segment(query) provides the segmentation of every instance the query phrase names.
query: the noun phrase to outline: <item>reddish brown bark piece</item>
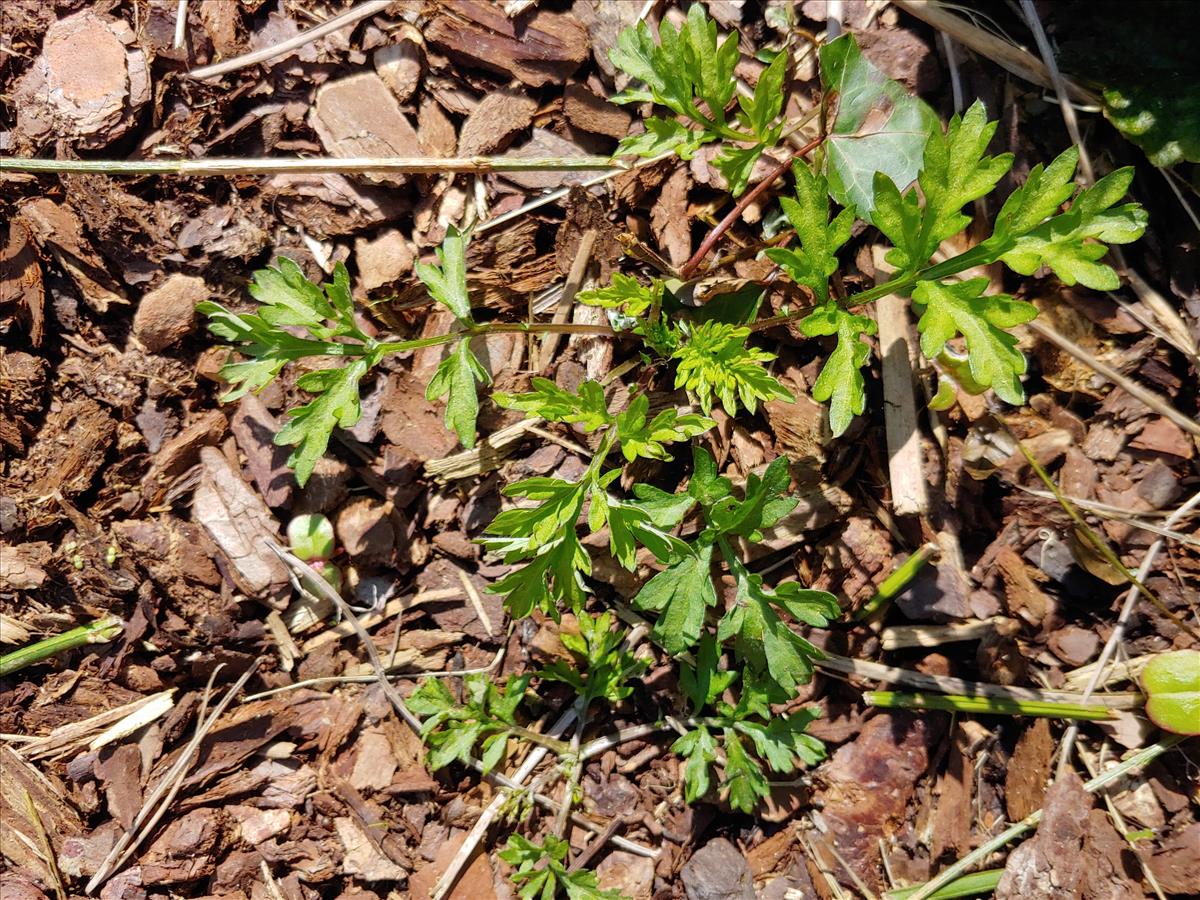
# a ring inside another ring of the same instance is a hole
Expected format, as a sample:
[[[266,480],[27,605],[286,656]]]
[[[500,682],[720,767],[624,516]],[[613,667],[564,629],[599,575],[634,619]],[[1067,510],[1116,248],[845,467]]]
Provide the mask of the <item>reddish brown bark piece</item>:
[[[549,83],[562,83],[586,59],[590,45],[586,30],[569,15],[538,9],[530,15],[509,19],[498,5],[453,0],[444,4],[446,11],[438,14],[424,29],[425,40],[444,49],[452,58],[489,70],[513,76],[530,87],[541,87]]]
[[[149,351],[157,353],[181,340],[193,329],[196,319],[196,305],[210,298],[210,292],[202,278],[176,273],[167,278],[163,284],[146,294],[138,305],[133,322],[133,334]]]
[[[447,900],[496,900],[493,870],[487,854],[476,850],[469,865],[464,869],[453,887],[446,896]],[[417,870],[410,879],[408,896],[413,900],[428,900],[432,895],[434,887],[462,845],[466,833],[461,833],[441,844],[434,859]]]
[[[1008,816],[1012,821],[1020,821],[1043,805],[1055,744],[1051,734],[1048,720],[1039,718],[1034,720],[1020,736],[1011,760],[1006,769],[1005,794]]]
[[[18,314],[27,320],[30,340],[34,347],[40,347],[44,334],[44,294],[42,272],[28,229],[15,219],[11,224],[8,243],[0,256],[0,309],[11,304],[24,307]]]
[[[1068,772],[1054,783],[1046,793],[1042,820],[1035,835],[1011,853],[995,894],[997,900],[1068,897],[1079,896],[1087,874],[1087,863],[1083,852],[1087,839],[1092,798],[1084,789],[1082,782],[1073,772]]]
[[[422,67],[422,55],[418,40],[420,36],[402,32],[400,39],[395,43],[381,47],[374,52],[373,61],[376,71],[387,86],[396,96],[400,102],[407,102],[412,96],[420,82]]]
[[[324,146],[331,154],[341,157],[412,157],[420,155],[420,146],[416,132],[400,108],[398,100],[378,74],[365,72],[329,83],[318,90],[309,120]],[[399,184],[405,179],[401,176],[386,176],[388,180]]]
[[[174,884],[192,881],[213,874],[225,844],[229,830],[224,814],[216,809],[206,808],[196,810],[170,822],[141,858],[143,883],[150,885]]]
[[[506,87],[490,93],[481,101],[464,122],[459,136],[457,154],[463,157],[487,154],[504,149],[516,134],[529,127],[537,110],[537,103],[523,91],[514,87]]]
[[[124,304],[128,301],[116,290],[116,286],[107,272],[107,264],[95,251],[84,233],[82,221],[69,206],[56,204],[50,199],[42,197],[27,202],[20,207],[17,217],[37,242],[71,275],[86,302],[98,313],[106,313],[110,304]]]
[[[286,465],[291,449],[275,444],[273,439],[280,426],[261,399],[253,393],[247,393],[240,399],[238,408],[231,420],[231,429],[239,448],[246,458],[246,468],[267,505],[271,507],[286,506],[296,486],[294,473]]]
[[[817,795],[838,851],[855,872],[869,884],[881,884],[879,839],[893,834],[903,823],[908,802],[920,777],[928,766],[928,750],[940,729],[936,719],[920,717],[904,712],[880,715],[869,721],[855,741],[839,749],[833,758],[817,771],[825,786]]]
[[[569,122],[576,127],[588,132],[619,139],[628,135],[632,119],[629,113],[605,98],[597,95],[583,85],[572,83],[567,86],[564,94],[563,105],[564,114]]]
[[[1193,823],[1181,829],[1165,840],[1149,861],[1149,865],[1164,891],[1170,894],[1200,895],[1200,823]]]
[[[144,54],[133,45],[135,35],[124,21],[106,18],[87,8],[52,24],[44,37],[42,52],[18,82],[15,93],[19,133],[36,144],[53,137],[77,141],[83,147],[103,147],[126,132],[134,120],[134,112],[150,98],[150,79]]]
[[[217,448],[204,447],[199,451],[203,470],[194,496],[193,513],[195,521],[204,528],[220,548],[230,564],[230,571],[240,588],[259,599],[269,600],[288,584],[288,574],[284,564],[267,549],[266,540],[279,540],[278,524],[260,497],[250,489]]]
[[[82,834],[83,828],[78,813],[62,799],[67,793],[64,786],[50,780],[6,745],[0,742],[0,851],[6,861],[39,875],[49,884],[49,873],[41,858],[39,833],[29,818],[29,802],[33,806],[56,854],[62,851],[65,839]]]

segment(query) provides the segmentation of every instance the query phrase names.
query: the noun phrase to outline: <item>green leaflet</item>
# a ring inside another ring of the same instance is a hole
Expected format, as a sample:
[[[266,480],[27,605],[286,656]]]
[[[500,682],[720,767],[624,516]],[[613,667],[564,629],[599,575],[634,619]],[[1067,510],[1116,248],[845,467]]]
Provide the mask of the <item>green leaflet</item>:
[[[824,592],[804,589],[793,583],[780,585],[773,591],[763,586],[761,577],[750,573],[731,553],[725,552],[726,558],[734,575],[737,587],[736,603],[722,619],[718,628],[718,640],[723,642],[732,639],[737,653],[757,675],[768,678],[785,691],[792,691],[797,684],[806,683],[812,675],[812,659],[822,656],[818,649],[791,629],[773,609],[778,606],[805,623],[822,627],[839,612],[836,599]]]
[[[763,538],[763,532],[773,526],[796,507],[798,500],[787,495],[790,479],[787,458],[781,456],[772,461],[761,476],[751,472],[747,479],[743,498],[723,496],[706,506],[706,519],[709,526],[707,533],[714,538],[732,534],[759,543]]]
[[[660,26],[658,44],[644,21],[622,31],[609,57],[616,66],[646,87],[628,89],[611,98],[616,103],[651,102],[665,107],[697,127],[690,128],[677,120],[652,117],[645,121],[645,133],[623,138],[613,156],[632,155],[650,157],[673,151],[683,159],[690,159],[701,145],[720,139],[749,143],[750,148],[727,144],[713,163],[728,182],[730,193],[737,197],[746,189],[752,168],[765,148],[778,144],[784,124],[779,119],[782,109],[787,62],[786,54],[781,54],[762,72],[751,98],[739,97],[735,117],[741,130],[728,124],[726,110],[735,93],[736,83],[733,70],[738,60],[737,37],[734,33],[719,42],[716,23],[708,18],[701,3],[691,5],[684,26],[679,32],[666,20]]]
[[[479,406],[476,383],[490,384],[491,379],[486,369],[471,350],[469,339],[463,338],[439,365],[427,387],[426,398],[431,401],[447,396],[445,419],[446,426],[454,431],[465,448],[474,447]]]
[[[650,285],[644,286],[635,278],[614,271],[610,284],[604,287],[578,293],[575,298],[584,304],[610,308],[621,308],[626,315],[633,317],[641,316],[649,309],[661,306],[664,285],[660,279],[652,279]]]
[[[873,335],[877,329],[874,321],[864,316],[854,314],[833,303],[828,303],[800,321],[799,329],[808,336],[837,335],[837,343],[813,386],[812,395],[817,402],[830,402],[829,422],[834,436],[839,436],[849,428],[854,416],[863,414],[866,404],[865,379],[861,370],[870,357],[870,347],[862,338],[862,334]]]
[[[666,460],[670,458],[663,444],[685,441],[704,433],[715,426],[715,422],[710,418],[696,414],[681,414],[677,409],[669,408],[661,411],[651,420],[647,421],[649,402],[647,394],[639,393],[632,399],[628,408],[616,417],[616,427],[622,453],[628,462],[640,457]]]
[[[827,180],[822,176],[813,174],[804,164],[797,162],[793,167],[796,183],[796,199],[780,197],[781,207],[800,240],[798,249],[770,248],[763,252],[765,256],[781,266],[796,283],[808,287],[821,302],[829,301],[828,280],[838,267],[836,252],[849,239],[855,218],[852,209],[843,210],[830,222]]]
[[[567,842],[549,834],[545,836],[541,845],[535,844],[522,836],[514,834],[509,836],[506,846],[496,854],[499,858],[516,869],[510,877],[519,887],[519,896],[524,900],[553,900],[559,890],[565,890],[568,900],[627,900],[618,890],[599,890],[596,873],[581,869],[570,873],[565,864],[570,848]]]
[[[288,460],[288,465],[295,469],[297,481],[302,485],[307,482],[317,461],[326,451],[332,431],[337,426],[345,428],[353,426],[361,416],[359,384],[371,366],[373,361],[359,357],[344,368],[326,369],[304,374],[297,381],[297,387],[319,395],[307,404],[288,411],[290,419],[275,436],[274,441],[277,445],[296,445]]]
[[[648,660],[636,657],[623,645],[627,635],[623,629],[613,629],[614,620],[611,613],[606,612],[596,616],[581,614],[577,619],[580,630],[579,636],[565,631],[559,634],[563,644],[576,658],[578,665],[574,666],[558,659],[537,673],[542,679],[561,682],[570,685],[579,696],[582,707],[586,709],[594,700],[603,699],[615,704],[629,696],[633,689],[628,680],[640,674],[649,666]]]
[[[827,91],[836,96],[836,114],[825,147],[825,166],[831,195],[841,206],[854,208],[870,220],[874,209],[873,181],[876,172],[882,172],[895,184],[906,187],[916,178],[920,169],[927,137],[940,129],[937,117],[924,102],[912,96],[899,84],[887,78],[863,56],[852,35],[847,34],[824,44],[819,52],[822,83]]]
[[[1047,198],[1061,194],[1061,187],[1049,181],[1050,169],[1043,188],[1044,196],[1021,197],[1021,207],[1011,220],[1004,221],[1007,202],[997,226],[1005,222],[1012,235],[1012,247],[999,254],[999,259],[1019,274],[1031,275],[1042,265],[1048,266],[1066,285],[1082,284],[1095,290],[1117,290],[1121,283],[1114,269],[1098,261],[1107,253],[1107,244],[1129,243],[1139,238],[1144,232],[1147,219],[1144,210],[1137,204],[1115,205],[1126,194],[1133,177],[1133,169],[1128,167],[1114,171],[1077,195],[1069,211],[1055,216],[1023,233],[1018,233],[1018,227],[1045,207]]]
[[[532,381],[532,391],[521,394],[494,393],[493,398],[496,403],[507,408],[517,409],[550,421],[578,424],[588,433],[613,423],[614,417],[608,410],[603,388],[596,382],[588,380],[581,384],[577,393],[573,394],[559,387],[553,381],[536,376]]]
[[[695,553],[684,556],[646,582],[632,603],[637,609],[653,611],[659,614],[654,627],[655,640],[670,654],[677,655],[691,648],[700,638],[708,608],[716,605],[717,597],[710,570],[712,561],[712,543],[698,547]]]
[[[418,278],[424,283],[431,297],[448,308],[461,323],[473,324],[470,304],[466,282],[465,254],[466,250],[466,237],[451,225],[443,242],[436,252],[440,265],[415,263],[413,269]]]
[[[1019,376],[1026,371],[1026,360],[1016,346],[1018,340],[1005,330],[1036,318],[1037,310],[1032,304],[1015,300],[1006,295],[983,295],[989,279],[981,277],[959,283],[919,282],[913,293],[913,301],[923,312],[918,322],[922,353],[929,359],[937,358],[946,343],[957,334],[962,334],[966,340],[970,373],[974,381],[983,387],[991,387],[999,397],[1010,403],[1024,403],[1024,393]]]
[[[530,674],[510,677],[503,687],[491,681],[487,674],[466,675],[464,682],[464,701],[461,705],[440,678],[425,679],[420,686],[407,700],[408,709],[423,719],[420,737],[428,747],[427,763],[433,772],[455,762],[468,764],[476,745],[481,745],[485,773],[492,770],[501,760],[512,727],[517,725],[515,714],[532,678]]]
[[[960,212],[965,205],[989,193],[1012,165],[1012,154],[988,158],[985,151],[998,123],[988,122],[983,104],[977,100],[962,117],[953,116],[944,135],[939,127],[931,133],[925,146],[923,167],[918,178],[924,200],[923,206],[914,187],[902,196],[892,179],[882,172],[874,175],[875,210],[871,220],[895,245],[886,258],[888,262],[902,272],[913,272],[927,264],[942,241],[962,231],[971,220]]]

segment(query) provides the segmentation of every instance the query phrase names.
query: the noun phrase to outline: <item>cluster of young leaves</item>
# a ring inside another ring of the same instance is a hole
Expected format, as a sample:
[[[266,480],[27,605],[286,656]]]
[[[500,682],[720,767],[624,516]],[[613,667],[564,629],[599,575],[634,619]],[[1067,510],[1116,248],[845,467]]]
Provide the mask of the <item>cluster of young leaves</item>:
[[[723,699],[740,677],[738,672],[719,668],[719,650],[713,636],[705,635],[699,643],[695,666],[680,663],[680,685],[689,702],[692,715],[687,721],[688,730],[675,741],[671,749],[685,758],[684,795],[689,803],[696,802],[711,791],[713,767],[720,762],[722,773],[717,787],[733,809],[748,813],[771,792],[766,770],[785,775],[796,771],[799,764],[814,765],[826,757],[823,742],[805,733],[810,723],[819,715],[819,709],[804,709],[781,716],[773,714],[770,704],[785,699],[774,686],[747,673],[735,704]],[[711,708],[715,715],[702,714]]]
[[[586,710],[594,700],[602,699],[615,704],[629,696],[633,689],[628,680],[642,672],[648,667],[648,661],[634,656],[625,646],[626,632],[622,629],[613,629],[613,614],[605,612],[595,616],[585,614],[578,616],[579,634],[562,631],[559,639],[576,660],[574,665],[559,659],[537,672],[540,678],[567,684],[575,690],[581,709]]]
[[[426,761],[431,770],[436,771],[454,762],[467,763],[479,745],[484,773],[491,771],[503,758],[507,741],[519,724],[516,720],[516,711],[524,696],[533,675],[511,676],[502,688],[485,673],[464,676],[462,703],[453,695],[442,678],[427,678],[407,700],[410,711],[422,718],[421,736],[429,749]]]
[[[456,434],[463,446],[469,448],[474,446],[479,405],[477,383],[490,384],[490,375],[471,349],[469,340],[465,337],[458,341],[444,360],[440,363],[427,387],[426,396],[431,401],[446,396],[445,423]],[[471,332],[476,326],[470,305],[466,280],[466,237],[451,225],[437,255],[440,264],[414,263],[414,271],[433,298],[451,311],[459,327]]]
[[[693,126],[689,127],[677,118],[646,118],[644,133],[622,139],[614,155],[658,156],[672,151],[689,160],[702,145],[718,140],[731,141],[714,161],[735,197],[745,191],[752,168],[764,149],[777,145],[782,133],[783,86],[787,62],[786,54],[779,54],[761,74],[752,97],[739,96],[732,124],[727,111],[736,89],[734,70],[739,58],[736,32],[719,43],[717,24],[708,18],[701,3],[692,4],[685,23],[679,31],[666,20],[659,27],[658,43],[644,20],[622,32],[609,54],[613,64],[644,86],[626,89],[611,99],[618,103],[650,102],[667,108]]]
[[[518,895],[525,900],[553,900],[560,890],[565,892],[568,900],[626,900],[618,890],[600,890],[596,873],[583,869],[568,872],[566,862],[570,848],[567,842],[548,833],[539,845],[520,835],[514,834],[509,836],[506,847],[497,854],[499,858],[516,869],[509,877],[519,886]]]
[[[254,313],[234,313],[215,301],[198,303],[197,310],[208,317],[208,330],[231,345],[248,359],[226,362],[220,376],[233,387],[221,400],[234,401],[250,391],[260,391],[276,378],[286,364],[308,357],[341,357],[350,359],[349,364],[306,372],[297,379],[297,387],[316,395],[311,402],[289,411],[289,420],[274,438],[276,445],[295,445],[288,461],[301,485],[307,481],[317,460],[324,454],[334,427],[352,427],[360,417],[360,381],[388,350],[366,335],[355,322],[348,270],[340,263],[336,264],[331,281],[321,286],[310,282],[293,260],[280,256],[275,266],[255,272],[248,291],[259,304]],[[298,336],[287,328],[301,329],[307,336]]]
[[[739,405],[753,414],[760,403],[775,399],[794,400],[792,394],[766,370],[765,365],[776,359],[775,354],[747,344],[751,329],[741,324],[725,321],[715,317],[667,321],[661,314],[665,285],[661,279],[652,279],[650,285],[643,285],[632,277],[615,274],[610,285],[578,294],[579,302],[613,310],[631,323],[633,332],[642,338],[649,349],[676,362],[675,387],[688,390],[706,414],[710,414],[717,400],[728,415],[737,416]]]
[[[735,603],[717,623],[716,636],[721,643],[731,642],[736,655],[756,676],[787,691],[811,678],[813,658],[820,658],[820,651],[798,634],[778,614],[781,609],[797,621],[823,628],[840,611],[835,597],[825,592],[805,589],[794,583],[783,583],[772,589],[744,566],[732,548],[731,541],[761,542],[766,532],[794,509],[798,501],[786,495],[790,479],[785,458],[778,458],[760,475],[750,474],[741,498],[735,495],[731,481],[717,474],[715,461],[705,449],[693,447],[694,470],[685,495],[673,495],[648,485],[635,486],[634,492],[659,527],[672,528],[698,507],[704,525],[685,553],[675,555],[664,570],[652,577],[633,600],[635,607],[658,614],[654,629],[656,641],[674,656],[694,648],[704,634],[710,608],[716,607],[718,598],[711,570],[715,556],[729,565],[736,587]]]
[[[495,393],[492,397],[499,405],[524,411],[550,421],[574,424],[586,432],[602,432],[600,446],[584,475],[576,482],[550,477],[531,478],[506,487],[504,495],[534,501],[534,505],[503,510],[489,525],[481,542],[485,548],[501,554],[505,562],[524,564],[492,584],[488,590],[504,595],[510,612],[520,619],[537,608],[557,617],[561,603],[577,611],[586,599],[585,576],[591,573],[591,560],[575,529],[586,511],[586,524],[592,534],[608,527],[610,552],[619,563],[632,571],[639,544],[664,561],[687,547],[656,524],[639,503],[612,497],[607,490],[620,474],[619,469],[604,471],[603,464],[610,452],[618,446],[626,460],[666,458],[665,444],[687,441],[715,426],[708,417],[667,408],[650,418],[648,396],[636,394],[625,411],[616,414],[608,408],[601,385],[586,381],[572,394],[544,378],[534,378],[531,391],[520,394]]]

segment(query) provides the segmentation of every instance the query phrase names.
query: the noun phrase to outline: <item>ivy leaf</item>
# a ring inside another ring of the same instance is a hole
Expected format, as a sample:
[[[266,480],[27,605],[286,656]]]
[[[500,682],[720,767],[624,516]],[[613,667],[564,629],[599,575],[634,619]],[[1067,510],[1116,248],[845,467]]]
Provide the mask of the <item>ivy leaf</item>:
[[[783,596],[763,586],[761,577],[748,572],[737,559],[726,554],[737,588],[735,603],[718,624],[718,639],[723,642],[733,637],[735,650],[757,675],[768,677],[783,690],[791,692],[797,684],[806,683],[811,677],[813,659],[822,657],[820,651],[788,626],[773,609],[775,603],[795,614],[798,610],[814,622],[827,621],[823,611],[836,608],[836,600],[823,592],[789,588]]]
[[[711,785],[711,769],[717,757],[717,743],[706,727],[701,726],[685,733],[672,744],[671,751],[685,758],[684,789],[684,798],[689,803],[694,803],[708,793]]]
[[[793,166],[796,185],[796,199],[780,197],[781,207],[800,240],[800,247],[796,249],[769,248],[763,254],[782,267],[795,282],[808,287],[823,302],[829,300],[828,279],[838,268],[836,252],[849,239],[855,218],[853,210],[843,210],[830,222],[827,178],[812,173],[807,166],[797,161]]]
[[[1137,204],[1114,205],[1126,194],[1135,170],[1127,167],[1113,172],[1078,194],[1068,212],[1054,217],[1015,239],[1015,246],[1001,255],[1000,259],[1018,274],[1031,275],[1042,265],[1048,266],[1066,285],[1082,284],[1094,290],[1117,290],[1120,285],[1119,277],[1111,267],[1098,261],[1108,252],[1106,244],[1127,243],[1137,239],[1144,233],[1147,219],[1144,210]]]
[[[716,423],[710,418],[696,414],[681,414],[677,409],[671,408],[662,411],[647,423],[649,404],[648,395],[640,392],[630,403],[629,407],[615,418],[622,453],[627,461],[631,462],[638,457],[666,460],[670,458],[663,444],[685,441],[704,433],[714,427]]]
[[[958,283],[919,281],[913,293],[914,302],[925,309],[918,323],[923,354],[930,359],[936,358],[946,343],[957,334],[962,334],[966,340],[971,377],[980,385],[992,388],[998,396],[1010,403],[1019,404],[1024,401],[1024,393],[1019,376],[1026,371],[1026,360],[1017,347],[1017,339],[1005,330],[1035,318],[1038,310],[1032,304],[1015,300],[1006,295],[985,296],[983,292],[990,282],[985,276]]]
[[[689,340],[674,352],[673,357],[679,361],[675,385],[693,392],[705,414],[711,413],[714,397],[719,400],[727,414],[736,416],[739,401],[751,413],[755,412],[759,401],[778,399],[793,400],[792,395],[775,379],[767,373],[762,364],[775,358],[774,354],[745,345],[750,329],[708,320],[693,326],[681,325]]]
[[[297,481],[302,487],[307,481],[317,461],[326,451],[333,429],[339,426],[345,428],[353,426],[361,416],[359,384],[372,365],[368,359],[360,357],[343,368],[325,369],[303,375],[297,381],[297,387],[319,395],[307,404],[288,412],[290,419],[276,435],[273,442],[279,445],[296,445],[288,459],[288,465],[294,468]]]
[[[450,226],[441,246],[435,251],[440,265],[416,262],[412,268],[434,299],[448,308],[459,321],[465,324],[473,324],[466,280],[466,267],[465,263],[466,237],[454,227]]]
[[[470,348],[469,340],[465,338],[459,340],[456,347],[439,365],[427,387],[426,398],[431,401],[447,396],[445,424],[457,434],[462,445],[467,448],[474,447],[479,404],[476,383],[488,384],[492,381],[487,371]]]
[[[873,320],[850,312],[832,302],[817,309],[799,322],[799,329],[807,336],[837,335],[837,342],[812,388],[812,396],[817,402],[830,402],[829,422],[834,436],[840,436],[849,428],[854,416],[862,414],[866,404],[865,379],[861,371],[870,357],[870,347],[860,336],[874,334],[877,328]]]
[[[693,647],[700,638],[708,608],[716,605],[717,597],[711,574],[712,543],[696,547],[696,552],[685,556],[651,578],[634,598],[633,604],[637,609],[658,612],[654,630],[657,642],[670,654],[677,655]]]
[[[842,206],[855,208],[869,218],[874,210],[873,180],[876,172],[882,172],[896,184],[905,187],[915,180],[921,167],[926,140],[939,126],[936,115],[924,102],[909,94],[902,85],[887,78],[863,56],[853,36],[846,34],[822,46],[819,53],[822,82],[826,92],[837,95],[837,112],[826,142],[826,173],[831,194]]]
[[[550,421],[578,424],[588,433],[613,423],[614,417],[608,411],[603,389],[597,382],[589,380],[580,385],[578,393],[574,394],[559,387],[551,380],[535,376],[532,380],[532,391],[520,394],[494,393],[493,400],[500,406],[523,411]]]
[[[650,285],[643,285],[634,277],[614,272],[610,284],[602,288],[579,292],[576,296],[580,303],[607,308],[622,308],[625,314],[632,317],[639,317],[652,307],[661,306],[664,283],[659,279],[652,279]]]

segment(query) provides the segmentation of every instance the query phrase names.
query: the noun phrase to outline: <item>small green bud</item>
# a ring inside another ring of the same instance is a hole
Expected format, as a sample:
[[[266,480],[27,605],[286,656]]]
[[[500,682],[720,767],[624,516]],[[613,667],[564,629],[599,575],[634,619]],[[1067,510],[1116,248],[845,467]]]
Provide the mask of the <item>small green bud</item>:
[[[287,527],[287,536],[292,552],[303,561],[326,560],[333,556],[335,548],[334,526],[326,516],[319,514],[304,514],[292,518]]]

